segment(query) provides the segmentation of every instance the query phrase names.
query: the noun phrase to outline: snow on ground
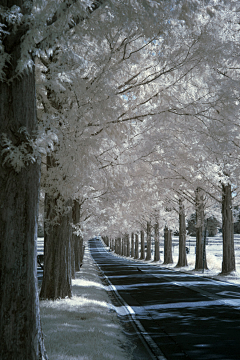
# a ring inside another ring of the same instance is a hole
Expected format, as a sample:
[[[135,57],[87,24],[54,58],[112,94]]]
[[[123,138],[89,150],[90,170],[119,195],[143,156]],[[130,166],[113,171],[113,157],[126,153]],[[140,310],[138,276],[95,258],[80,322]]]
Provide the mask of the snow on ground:
[[[195,271],[195,254],[196,238],[187,236],[186,246],[188,247],[189,251],[187,258],[188,266],[184,267],[176,268],[178,260],[178,237],[173,235],[172,244],[173,264],[163,265],[163,242],[163,238],[160,239],[160,262],[153,262],[154,258],[153,248],[155,246],[152,242],[152,260],[146,262],[145,260],[137,260],[130,258],[133,261],[144,262],[145,264],[148,262],[157,266],[162,266],[173,269],[177,271],[188,272],[200,276],[210,277],[216,279],[233,283],[240,284],[240,235],[236,234],[234,235],[235,249],[236,271],[227,276],[220,275],[222,268],[222,234],[219,234],[214,237],[209,237],[207,240],[206,250],[206,254],[208,270],[204,270],[204,274],[202,271]],[[139,255],[140,253],[140,243],[139,245]]]
[[[106,290],[102,284],[98,274],[97,268],[90,255],[88,247],[86,247],[83,265],[80,272],[78,272],[75,280],[73,280],[73,298],[54,301],[40,301],[41,319],[44,336],[45,346],[50,360],[106,360],[110,359],[117,360],[131,360],[130,346],[126,337],[123,333],[116,312],[112,310],[115,308],[111,303]]]
[[[192,273],[201,276],[212,277],[219,280],[224,281],[240,284],[240,236],[236,234],[234,235],[235,245],[235,253],[236,267],[236,271],[226,276],[220,275],[222,268],[222,234],[219,234],[214,237],[209,237],[207,240],[206,251],[206,255],[208,270],[204,270],[204,274],[202,271],[195,271],[195,247],[196,239],[192,237],[188,237],[186,244],[189,249],[189,253],[187,256],[188,266],[181,268],[176,268],[175,270],[191,272]],[[173,237],[173,242],[174,246],[173,257],[174,264],[167,267],[172,267],[176,266],[178,259],[178,237]]]

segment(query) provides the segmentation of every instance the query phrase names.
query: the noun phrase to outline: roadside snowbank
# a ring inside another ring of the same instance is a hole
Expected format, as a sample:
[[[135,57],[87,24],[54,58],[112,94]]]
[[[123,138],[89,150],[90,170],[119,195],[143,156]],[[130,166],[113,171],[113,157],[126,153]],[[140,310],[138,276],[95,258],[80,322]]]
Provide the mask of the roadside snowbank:
[[[127,339],[123,333],[117,315],[105,289],[98,275],[97,267],[91,257],[88,247],[86,247],[83,265],[80,272],[78,272],[75,280],[73,280],[73,297],[70,299],[66,299],[54,301],[40,301],[41,315],[41,319],[46,349],[50,360],[106,360],[110,359],[115,360],[130,360],[131,356]]]

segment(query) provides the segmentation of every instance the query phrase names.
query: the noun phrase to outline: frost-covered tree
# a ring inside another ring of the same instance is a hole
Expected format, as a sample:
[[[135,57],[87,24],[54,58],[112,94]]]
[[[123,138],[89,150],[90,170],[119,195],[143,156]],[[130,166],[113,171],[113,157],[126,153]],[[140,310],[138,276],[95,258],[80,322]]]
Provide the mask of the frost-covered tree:
[[[112,164],[111,156],[121,153],[122,149],[105,150],[103,143],[113,136],[115,142],[120,142],[122,137],[118,124],[131,121],[130,117],[124,118],[124,113],[129,112],[128,105],[123,103],[126,96],[123,87],[139,75],[136,71],[136,62],[141,66],[147,58],[152,60],[151,69],[155,67],[158,60],[150,55],[156,34],[168,25],[164,17],[167,11],[162,15],[162,4],[157,5],[157,10],[162,20],[160,29],[148,26],[146,21],[142,27],[143,13],[149,21],[148,13],[150,13],[146,2],[136,2],[135,6],[139,6],[142,11],[140,17],[136,8],[129,4],[127,5],[133,10],[132,15],[123,22],[121,10],[129,11],[125,4],[119,3],[117,7],[113,3],[95,13],[91,18],[84,21],[82,26],[75,27],[66,38],[65,43],[58,44],[53,48],[44,53],[39,53],[39,58],[43,82],[39,84],[39,99],[42,110],[41,122],[47,127],[50,119],[53,129],[53,117],[55,120],[55,127],[60,139],[60,145],[55,155],[57,167],[48,172],[48,181],[55,197],[59,195],[67,201],[66,192],[61,190],[67,183],[68,195],[72,190],[72,196],[76,198],[76,188],[82,183],[83,188],[94,189],[92,177],[96,176],[99,182],[100,178],[98,171],[94,172],[95,156],[102,168]],[[138,87],[149,77],[148,70],[142,66],[146,74],[142,79],[138,79]],[[99,30],[94,31],[95,21],[101,26],[104,36],[99,36]],[[105,154],[105,159],[94,150],[94,145]],[[75,183],[70,187],[70,173],[74,177]],[[127,80],[125,69],[132,67]],[[160,22],[156,18],[156,14],[152,13],[154,23]],[[81,177],[81,183],[76,181],[78,173]],[[73,165],[73,160],[78,161],[77,165]],[[46,233],[45,242],[50,237]],[[152,38],[146,40],[146,34]],[[103,139],[98,140],[98,133]],[[114,117],[111,111],[115,108]],[[101,110],[101,118],[97,115]],[[69,68],[69,61],[73,66]],[[58,221],[62,225],[66,222]],[[83,66],[87,63],[87,69]],[[87,71],[91,68],[91,72]]]
[[[44,1],[2,0],[0,6],[0,115],[1,119],[0,126],[1,143],[0,148],[0,230],[1,234],[0,273],[1,318],[0,325],[0,358],[5,359],[27,359],[32,360],[47,359],[41,330],[38,297],[36,255],[38,204],[40,184],[40,149],[37,129],[35,76],[34,67],[36,53],[40,50],[50,46],[54,42],[53,38],[70,27],[73,18],[85,16],[86,6],[92,4],[86,2]]]

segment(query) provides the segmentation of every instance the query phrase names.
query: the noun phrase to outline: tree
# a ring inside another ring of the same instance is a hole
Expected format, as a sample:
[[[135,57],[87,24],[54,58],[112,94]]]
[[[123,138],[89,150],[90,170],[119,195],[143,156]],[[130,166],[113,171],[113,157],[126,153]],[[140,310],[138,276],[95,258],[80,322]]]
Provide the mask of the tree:
[[[154,250],[154,261],[160,261],[159,243],[159,224],[157,220],[154,225],[154,241],[155,245]]]
[[[67,201],[67,212],[66,209],[62,215],[61,211],[60,214],[56,212],[58,198],[52,197],[48,194],[46,194],[45,199],[46,203],[46,207],[45,209],[47,218],[51,221],[49,223],[45,222],[44,245],[44,273],[40,296],[41,299],[49,299],[54,300],[60,298],[71,297],[72,293],[71,287],[72,271],[72,263],[71,259],[72,253],[72,229],[71,225],[72,221],[72,201]],[[59,219],[61,224],[59,226]],[[52,201],[54,205],[51,204]]]
[[[135,251],[134,258],[137,259],[139,258],[139,238],[138,234],[135,234]]]
[[[173,263],[172,252],[172,231],[167,228],[169,227],[165,227],[164,230],[164,264],[169,264]]]
[[[147,221],[147,252],[145,260],[151,260],[151,225],[150,221]]]
[[[144,260],[145,258],[145,247],[144,236],[144,232],[142,229],[140,233],[141,243],[141,254],[140,259]]]
[[[21,0],[1,2],[1,23],[5,24],[7,32],[1,35],[1,46],[5,48],[4,54],[8,61],[4,65],[4,73],[0,80],[0,132],[1,136],[0,153],[0,229],[1,237],[0,260],[0,302],[1,306],[0,335],[0,358],[5,359],[27,359],[32,360],[47,359],[40,322],[37,280],[36,249],[38,208],[40,179],[40,164],[34,153],[34,135],[37,129],[34,68],[24,69],[19,76],[18,67],[21,56],[22,36],[26,35],[28,28],[27,24],[21,21],[22,11],[26,16],[30,15],[31,9],[25,8],[25,4]],[[15,25],[15,31],[11,33],[11,28]]]
[[[1,274],[0,285],[1,306],[0,339],[1,346],[0,355],[2,359],[27,359],[32,360],[47,359],[40,323],[37,281],[36,250],[39,191],[40,187],[40,154],[37,139],[37,125],[35,88],[34,57],[37,52],[52,44],[52,29],[57,36],[68,27],[71,22],[71,9],[74,8],[75,18],[81,18],[84,11],[81,5],[63,1],[56,4],[52,2],[37,2],[18,0],[2,0],[0,8],[0,44],[1,48],[0,67],[0,112],[1,116],[0,131],[1,138],[0,151],[0,197],[1,201],[0,220],[1,245],[0,270]]]
[[[183,201],[182,199],[179,199],[179,255],[178,262],[176,266],[178,267],[187,266],[186,246],[186,228],[185,215],[185,211]]]
[[[202,270],[203,268],[207,269],[207,262],[204,258],[206,252],[205,245],[206,245],[203,241],[205,227],[204,214],[204,204],[203,193],[198,187],[196,190],[196,255],[195,270]]]
[[[230,184],[222,184],[222,223],[223,245],[223,251],[222,274],[228,274],[231,272],[236,270],[235,267],[234,241],[234,233],[232,209],[232,192]]]

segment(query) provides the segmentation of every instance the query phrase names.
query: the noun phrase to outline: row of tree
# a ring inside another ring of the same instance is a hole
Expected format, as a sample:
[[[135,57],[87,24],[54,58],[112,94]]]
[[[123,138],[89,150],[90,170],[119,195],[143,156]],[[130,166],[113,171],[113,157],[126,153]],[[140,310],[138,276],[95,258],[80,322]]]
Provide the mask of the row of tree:
[[[196,212],[197,232],[197,263],[201,264],[203,248],[201,241],[205,217],[215,216],[218,220],[222,211],[223,251],[223,274],[235,269],[232,216],[232,197],[238,201],[239,159],[239,72],[238,59],[240,39],[238,2],[234,1],[206,0],[202,2],[183,0],[155,1],[151,0],[117,1],[113,0],[99,1],[3,0],[1,4],[0,51],[0,136],[0,166],[1,302],[1,319],[0,328],[1,356],[10,359],[47,359],[41,332],[36,275],[36,247],[38,208],[40,185],[45,198],[45,269],[41,297],[54,299],[71,295],[71,279],[82,249],[82,237],[88,238],[97,233],[110,234],[117,239],[130,230],[135,233],[153,218],[161,231],[166,227],[174,231],[179,228],[179,263],[186,264],[185,241],[186,215]]]

